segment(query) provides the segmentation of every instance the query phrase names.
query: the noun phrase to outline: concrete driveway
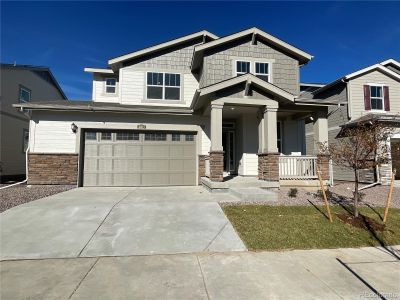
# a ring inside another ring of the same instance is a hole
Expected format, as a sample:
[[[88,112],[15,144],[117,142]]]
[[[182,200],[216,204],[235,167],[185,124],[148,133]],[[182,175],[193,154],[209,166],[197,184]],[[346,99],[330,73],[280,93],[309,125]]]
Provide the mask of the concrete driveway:
[[[213,195],[201,187],[169,187],[165,188],[80,188],[72,190],[15,207],[0,214],[1,238],[0,260],[19,259],[88,257],[101,256],[115,256],[190,253],[208,251],[215,252],[247,250],[244,245],[225,216],[218,204],[218,200],[231,201],[236,200],[230,195]]]

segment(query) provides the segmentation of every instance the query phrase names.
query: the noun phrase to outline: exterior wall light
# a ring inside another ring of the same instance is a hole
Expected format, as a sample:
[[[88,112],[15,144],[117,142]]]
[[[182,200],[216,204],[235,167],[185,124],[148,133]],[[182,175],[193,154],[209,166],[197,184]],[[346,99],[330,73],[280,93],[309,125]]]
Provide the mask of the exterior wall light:
[[[74,123],[71,124],[71,129],[73,133],[76,133],[78,128],[78,126]]]

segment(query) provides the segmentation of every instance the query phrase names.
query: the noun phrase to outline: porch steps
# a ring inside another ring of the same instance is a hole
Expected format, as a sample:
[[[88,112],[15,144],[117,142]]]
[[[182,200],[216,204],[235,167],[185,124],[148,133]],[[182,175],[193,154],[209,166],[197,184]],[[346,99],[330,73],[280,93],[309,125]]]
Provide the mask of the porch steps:
[[[242,187],[240,188],[229,188],[229,192],[243,201],[250,202],[274,202],[278,201],[278,193],[273,191],[261,188],[255,187]]]

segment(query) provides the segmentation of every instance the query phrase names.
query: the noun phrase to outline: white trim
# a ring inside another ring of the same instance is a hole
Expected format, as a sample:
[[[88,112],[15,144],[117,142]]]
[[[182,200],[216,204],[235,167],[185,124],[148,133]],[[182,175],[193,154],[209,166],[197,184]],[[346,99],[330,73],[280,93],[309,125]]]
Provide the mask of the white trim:
[[[181,102],[183,101],[182,97],[182,83],[183,77],[181,73],[165,72],[150,71],[146,71],[145,86],[145,101],[162,101]],[[148,84],[147,79],[148,81],[148,73],[155,73],[162,74],[163,80],[163,84],[161,85],[152,85]],[[160,99],[152,98],[148,98],[147,93],[147,88],[150,87],[161,87],[162,89],[162,98]],[[178,86],[167,86],[165,80],[165,75],[168,74],[179,75],[179,87]],[[165,88],[168,88],[174,88],[179,89],[179,99],[165,99]]]
[[[387,60],[386,60],[380,63],[381,65],[385,66],[389,64],[392,64],[400,68],[400,62],[397,61],[393,59],[389,59]]]
[[[285,42],[259,29],[254,27],[247,30],[242,31],[213,41],[202,45],[196,46],[194,50],[195,53],[216,46],[242,37],[248,35],[253,35],[255,34],[260,37],[286,49],[295,54],[308,61],[312,59],[313,56]]]
[[[207,36],[211,38],[212,39],[218,39],[218,36],[215,35],[205,30],[198,32],[178,38],[170,41],[166,42],[150,47],[124,55],[111,59],[108,62],[109,65],[112,65],[121,62],[125,60],[136,58],[145,54],[151,53],[174,45],[177,44],[185,42],[189,40],[197,38],[203,36]]]
[[[304,86],[317,87],[322,87],[326,85],[324,84],[308,83],[301,83],[300,81],[300,86]]]
[[[377,69],[400,80],[400,74],[398,74],[383,66],[379,64],[376,64],[371,66],[360,70],[347,75],[344,78],[347,80],[351,79],[355,77],[371,71]]]
[[[90,73],[99,73],[110,74],[114,74],[114,71],[110,69],[96,68],[84,68],[84,71]]]
[[[268,76],[268,82],[271,83],[273,82],[272,77],[272,64],[270,62],[266,61],[259,60],[261,61],[256,60],[253,62],[254,66],[254,74],[257,78],[257,75],[264,76]],[[256,65],[257,63],[262,64],[267,64],[268,66],[268,74],[256,73]]]
[[[247,74],[246,72],[237,72],[237,62],[242,62],[249,63],[249,72],[247,73],[252,73],[252,61],[250,60],[240,59],[238,59],[234,61],[234,74],[232,75],[237,76]]]
[[[108,95],[116,95],[117,93],[117,79],[115,78],[111,78],[111,77],[109,78],[105,78],[104,80],[104,84],[105,90],[104,88],[104,93]],[[107,85],[107,80],[115,80],[115,85]],[[107,92],[107,87],[112,87],[114,88],[114,92],[113,93],[111,92]]]
[[[370,102],[371,112],[384,112],[385,110],[385,103],[384,90],[384,86],[386,85],[373,83],[368,83],[370,95]],[[372,108],[372,98],[380,100],[382,100],[382,109],[377,109]],[[372,87],[380,87],[381,89],[381,97],[372,97],[371,88]]]

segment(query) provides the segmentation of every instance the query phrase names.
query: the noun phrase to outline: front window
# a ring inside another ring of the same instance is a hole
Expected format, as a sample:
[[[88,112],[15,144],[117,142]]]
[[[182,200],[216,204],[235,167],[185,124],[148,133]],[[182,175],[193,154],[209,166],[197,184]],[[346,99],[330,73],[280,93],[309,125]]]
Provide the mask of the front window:
[[[106,82],[106,93],[109,94],[115,94],[116,92],[116,79],[114,78],[107,78],[105,82]]]
[[[111,132],[102,132],[101,135],[101,140],[110,140],[112,139],[111,134]]]
[[[148,72],[147,75],[147,98],[157,100],[180,100],[180,74],[168,73],[164,73]]]
[[[240,75],[248,73],[250,73],[250,62],[246,61],[237,61],[236,64],[236,75]]]
[[[19,101],[22,102],[29,102],[31,99],[31,91],[28,89],[24,87],[20,87],[19,96]]]
[[[269,76],[269,64],[267,63],[255,62],[255,75],[259,78],[268,82],[270,81]]]
[[[381,86],[370,86],[371,104],[371,109],[376,110],[383,110],[383,106],[384,101],[383,94],[383,87]]]
[[[145,141],[166,141],[166,133],[145,133]]]
[[[127,140],[138,141],[139,139],[139,133],[135,132],[132,132],[129,131],[125,132],[117,132],[116,135],[116,140],[122,140],[126,141]]]

